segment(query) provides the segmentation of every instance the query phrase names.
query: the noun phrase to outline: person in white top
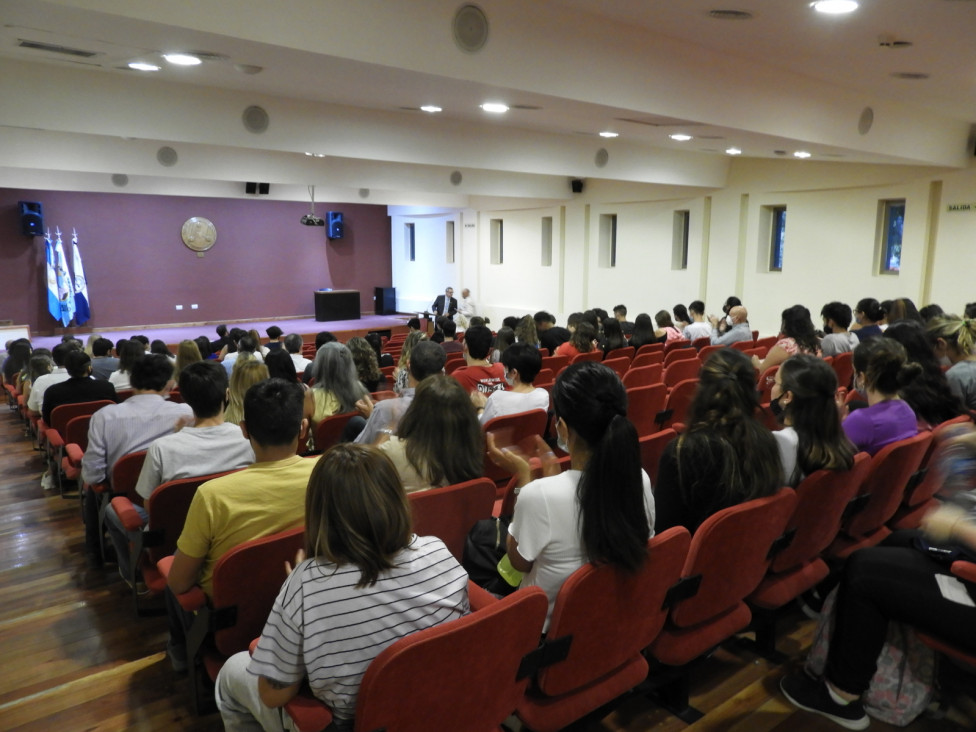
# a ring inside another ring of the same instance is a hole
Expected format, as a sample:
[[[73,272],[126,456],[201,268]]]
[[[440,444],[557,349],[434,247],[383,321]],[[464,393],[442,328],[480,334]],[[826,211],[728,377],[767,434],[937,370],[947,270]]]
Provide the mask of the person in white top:
[[[683,330],[683,334],[685,338],[692,341],[698,338],[711,337],[711,325],[704,320],[705,304],[699,300],[695,300],[688,305],[688,312],[692,320]]]
[[[460,330],[464,331],[468,326],[471,318],[476,315],[476,304],[471,295],[469,288],[464,288],[461,292],[461,298],[458,302],[458,310],[454,318],[455,322]]]
[[[852,352],[860,342],[856,334],[848,330],[853,318],[852,307],[838,301],[834,301],[824,305],[821,311],[825,334],[821,342],[821,349],[823,357],[834,356],[846,352]]]
[[[496,417],[524,412],[536,409],[548,411],[550,399],[549,394],[545,389],[533,387],[533,382],[541,368],[541,356],[538,348],[525,343],[517,343],[508,347],[501,355],[500,359],[505,369],[505,380],[508,387],[507,391],[494,391],[490,395],[477,391],[471,392],[471,400],[479,411],[479,421],[483,424]]]
[[[77,341],[61,342],[53,348],[51,353],[55,367],[50,373],[40,376],[33,382],[27,403],[27,409],[31,415],[41,416],[44,397],[45,392],[49,386],[66,381],[70,376],[63,364],[67,354],[74,350],[81,350],[81,344]]]
[[[291,357],[295,365],[296,372],[301,375],[312,362],[312,361],[302,355],[302,347],[303,343],[302,338],[298,333],[293,333],[286,336],[283,341],[285,349]]]
[[[558,417],[555,427],[560,447],[571,455],[571,470],[559,473],[554,456],[539,438],[544,477],[532,482],[529,461],[512,449],[499,449],[490,433],[487,437],[489,454],[494,463],[516,474],[519,493],[507,541],[507,557],[515,571],[524,572],[520,586],[540,586],[547,592],[550,616],[556,596],[564,581],[588,561],[606,562],[624,569],[636,570],[645,561],[647,542],[654,532],[655,506],[650,480],[642,469],[637,431],[626,415],[627,397],[621,381],[614,371],[600,363],[584,362],[566,367],[553,387],[554,410]]]

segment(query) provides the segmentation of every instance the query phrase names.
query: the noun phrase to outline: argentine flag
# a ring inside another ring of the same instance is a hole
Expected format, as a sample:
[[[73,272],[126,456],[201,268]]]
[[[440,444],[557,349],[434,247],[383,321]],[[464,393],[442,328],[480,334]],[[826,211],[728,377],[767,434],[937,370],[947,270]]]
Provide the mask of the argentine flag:
[[[72,283],[65,256],[60,231],[56,232],[57,238],[55,244],[58,297],[60,310],[60,319],[64,326],[68,325],[74,315],[75,306]]]
[[[78,243],[77,233],[73,230],[72,242],[73,246],[73,265],[74,283],[73,290],[74,294],[75,316],[76,324],[80,326],[87,322],[90,318],[90,308],[88,296],[87,284]]]
[[[61,320],[61,312],[58,294],[58,289],[56,267],[56,254],[53,243],[50,237],[50,232],[45,233],[46,253],[46,269],[47,291],[48,309],[52,317],[57,320]]]

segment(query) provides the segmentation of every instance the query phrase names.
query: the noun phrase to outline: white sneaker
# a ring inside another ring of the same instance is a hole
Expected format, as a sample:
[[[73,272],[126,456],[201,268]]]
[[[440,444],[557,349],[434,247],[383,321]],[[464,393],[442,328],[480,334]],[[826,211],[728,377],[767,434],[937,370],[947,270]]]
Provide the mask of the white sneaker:
[[[55,490],[57,487],[52,473],[45,473],[42,477],[41,481],[41,485],[44,490],[47,491]]]

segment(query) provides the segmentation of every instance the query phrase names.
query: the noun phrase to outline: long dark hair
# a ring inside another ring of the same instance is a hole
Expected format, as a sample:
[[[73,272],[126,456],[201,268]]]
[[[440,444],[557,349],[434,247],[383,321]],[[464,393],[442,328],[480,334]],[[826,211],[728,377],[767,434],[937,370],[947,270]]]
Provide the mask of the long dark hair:
[[[781,327],[783,335],[794,339],[800,351],[806,353],[816,354],[819,349],[819,343],[811,317],[810,312],[807,308],[801,305],[795,305],[782,311],[782,323]]]
[[[573,346],[581,353],[586,353],[594,350],[593,342],[596,338],[596,329],[589,322],[582,322],[577,325],[576,330],[572,333],[569,343]]]
[[[484,470],[484,437],[469,395],[455,378],[440,374],[424,378],[417,387],[414,398],[398,424],[397,436],[406,442],[406,457],[417,473],[434,486],[463,482],[480,477]],[[452,442],[448,448],[443,444],[447,435]]]
[[[740,350],[726,348],[712,354],[700,370],[698,387],[689,410],[689,429],[678,440],[679,465],[697,466],[700,473],[702,466],[713,465],[718,473],[710,476],[717,490],[724,493],[716,505],[725,506],[773,494],[782,484],[781,463],[775,439],[766,427],[758,420],[759,394],[756,389],[755,372],[750,358]]]
[[[846,470],[852,468],[855,449],[844,433],[834,399],[837,386],[837,377],[832,368],[822,360],[812,355],[799,354],[787,359],[779,369],[783,392],[789,391],[792,395],[791,401],[784,406],[783,419],[791,424],[798,436],[797,462],[792,476],[786,476],[788,484],[795,486],[802,477],[821,469]]]
[[[635,319],[633,333],[630,340],[630,344],[638,348],[643,345],[659,342],[655,333],[655,326],[650,316],[646,313],[639,313]]]
[[[924,328],[918,321],[902,320],[889,326],[882,334],[884,338],[896,340],[905,347],[910,370],[916,364],[920,371],[910,371],[900,376],[898,392],[902,399],[911,406],[916,415],[932,426],[961,415],[964,410],[964,405],[951,389]]]
[[[635,572],[644,561],[650,528],[645,508],[639,443],[636,429],[627,417],[627,396],[621,381],[614,371],[604,365],[592,362],[581,362],[568,367],[559,375],[552,392],[554,411],[587,445],[591,453],[576,489],[580,508],[580,536],[589,561],[607,563]]]
[[[612,350],[625,347],[628,345],[621,328],[620,322],[615,319],[609,319],[603,323],[603,332],[605,340],[604,352],[608,352]]]

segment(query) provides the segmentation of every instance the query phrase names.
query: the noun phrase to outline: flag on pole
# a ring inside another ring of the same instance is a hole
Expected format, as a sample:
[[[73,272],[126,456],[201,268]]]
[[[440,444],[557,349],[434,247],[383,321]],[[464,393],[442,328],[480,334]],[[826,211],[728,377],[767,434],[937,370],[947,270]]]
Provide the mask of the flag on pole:
[[[56,320],[60,320],[61,316],[61,312],[58,294],[58,290],[56,268],[56,252],[48,230],[45,235],[46,251],[46,271],[47,289],[48,309],[50,313]]]
[[[58,295],[60,310],[60,319],[64,326],[68,325],[74,314],[74,303],[73,288],[61,237],[61,232],[57,228],[55,245],[56,261],[56,268]]]
[[[73,285],[76,325],[84,325],[90,318],[90,311],[87,284],[78,243],[77,233],[74,229],[72,234],[73,256],[73,272],[74,278]]]

